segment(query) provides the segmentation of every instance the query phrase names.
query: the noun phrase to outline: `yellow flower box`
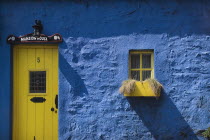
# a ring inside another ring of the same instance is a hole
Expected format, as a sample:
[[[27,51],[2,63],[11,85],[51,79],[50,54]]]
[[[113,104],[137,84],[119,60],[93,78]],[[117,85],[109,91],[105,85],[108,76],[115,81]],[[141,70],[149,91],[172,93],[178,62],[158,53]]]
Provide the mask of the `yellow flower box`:
[[[131,96],[129,97],[135,96],[150,97],[158,97],[160,96],[160,92],[158,95],[155,94],[150,85],[148,81],[142,81],[144,82],[136,81],[135,84],[135,90],[129,94],[125,93],[124,92],[124,96]]]

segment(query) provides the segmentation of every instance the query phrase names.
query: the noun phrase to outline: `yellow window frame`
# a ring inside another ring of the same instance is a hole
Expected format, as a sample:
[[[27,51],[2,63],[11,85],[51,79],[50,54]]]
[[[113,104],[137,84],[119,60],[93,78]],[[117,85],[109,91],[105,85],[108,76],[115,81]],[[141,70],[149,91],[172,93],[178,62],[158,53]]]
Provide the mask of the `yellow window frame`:
[[[140,50],[136,51],[137,50],[133,51],[131,51],[133,50],[129,51],[129,79],[131,79],[131,71],[138,71],[140,72],[139,76],[141,77],[139,77],[140,81],[144,80],[141,78],[143,78],[142,73],[144,71],[151,71],[151,78],[154,78],[154,51],[144,51]],[[136,69],[138,68],[132,69],[131,66],[131,55],[134,54],[139,54],[140,56],[140,68]],[[142,55],[145,54],[151,54],[151,68],[142,68]]]

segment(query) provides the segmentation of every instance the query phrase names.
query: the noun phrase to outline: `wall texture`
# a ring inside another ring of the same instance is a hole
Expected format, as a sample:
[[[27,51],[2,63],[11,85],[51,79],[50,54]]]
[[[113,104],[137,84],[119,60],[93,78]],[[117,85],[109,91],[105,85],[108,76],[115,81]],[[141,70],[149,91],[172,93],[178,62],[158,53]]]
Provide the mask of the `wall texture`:
[[[180,0],[158,0],[154,2],[152,0],[136,1],[110,1],[106,2],[98,1],[73,1],[69,2],[57,1],[50,2],[48,1],[1,2],[0,11],[0,35],[0,110],[2,113],[0,119],[0,138],[9,139],[11,135],[11,99],[12,95],[10,75],[11,68],[10,66],[11,62],[10,47],[6,42],[6,38],[9,34],[22,35],[32,32],[32,27],[35,19],[40,19],[43,21],[44,29],[43,33],[49,35],[55,33],[59,33],[64,37],[64,42],[59,45],[59,136],[61,140],[89,139],[91,140],[106,139],[120,140],[127,139],[134,140],[139,139],[146,140],[150,140],[154,139],[159,140],[185,139],[192,140],[203,139],[195,136],[195,132],[201,129],[205,129],[210,126],[210,115],[209,111],[210,103],[210,34],[210,3],[206,0],[178,1]],[[126,98],[119,94],[118,89],[122,81],[128,78],[128,53],[130,49],[154,49],[155,59],[155,77],[164,85],[164,90],[159,100],[151,98]]]

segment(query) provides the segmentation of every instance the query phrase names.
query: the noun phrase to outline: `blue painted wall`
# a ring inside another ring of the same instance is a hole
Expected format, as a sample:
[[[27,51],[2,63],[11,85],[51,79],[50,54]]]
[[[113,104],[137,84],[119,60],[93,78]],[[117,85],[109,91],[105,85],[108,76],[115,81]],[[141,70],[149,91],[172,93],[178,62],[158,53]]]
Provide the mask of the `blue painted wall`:
[[[1,2],[0,7],[0,101],[0,139],[8,140],[11,135],[11,76],[10,47],[6,42],[6,38],[9,34],[22,35],[32,32],[32,27],[35,19],[41,19],[43,23],[44,27],[43,33],[49,35],[56,33],[60,33],[64,38],[64,42],[59,45],[59,135],[60,140],[81,139],[111,139],[116,140],[129,139],[133,140],[140,139],[146,140],[157,139],[157,140],[172,139],[203,139],[196,137],[194,133],[201,129],[205,129],[210,126],[210,115],[209,111],[210,103],[210,34],[210,2],[197,0],[186,1],[172,0],[156,0],[155,2],[151,0],[137,1],[110,1],[106,2],[98,1],[76,1],[71,2],[55,1],[51,2],[47,1],[39,1]],[[164,85],[164,90],[160,99],[158,100],[146,98],[126,98],[119,94],[118,89],[122,81],[128,78],[128,53],[130,49],[154,49],[155,59],[155,77]]]

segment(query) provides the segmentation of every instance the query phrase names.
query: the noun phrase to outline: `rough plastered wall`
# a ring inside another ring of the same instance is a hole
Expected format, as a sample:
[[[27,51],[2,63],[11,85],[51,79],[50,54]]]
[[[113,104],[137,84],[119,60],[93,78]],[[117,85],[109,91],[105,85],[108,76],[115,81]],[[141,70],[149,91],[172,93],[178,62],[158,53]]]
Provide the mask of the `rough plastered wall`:
[[[170,37],[166,35],[140,35],[132,34],[132,35],[107,38],[94,39],[80,38],[65,38],[66,46],[60,49],[60,117],[60,139],[111,139],[115,140],[130,139],[134,140],[139,139],[161,139],[159,140],[183,139],[196,140],[195,132],[201,129],[205,129],[210,125],[209,120],[209,96],[210,80],[209,76],[210,72],[209,68],[210,64],[210,48],[208,47],[210,43],[210,37],[204,36]],[[128,78],[128,53],[130,49],[154,49],[155,58],[155,77],[163,84],[164,88],[161,98],[157,100],[152,98],[126,98],[119,94],[118,89],[122,81]]]
[[[5,42],[6,38],[9,34],[22,35],[32,32],[32,27],[35,19],[41,19],[44,26],[43,34],[50,35],[54,33],[60,33],[64,39],[63,43],[59,45],[59,140],[66,140],[135,140],[139,139],[144,140],[170,140],[185,139],[192,140],[203,139],[200,137],[196,137],[195,134],[198,130],[205,129],[210,126],[210,115],[209,111],[210,103],[210,16],[210,3],[206,0],[190,0],[192,1],[171,0],[113,1],[80,1],[78,0],[66,2],[58,1],[23,1],[1,2],[0,9],[0,29],[1,33],[0,44],[0,110],[1,114],[0,121],[0,139],[8,140],[11,135],[11,100],[12,95],[10,86],[12,82],[10,79],[11,61],[10,46]],[[127,98],[118,93],[118,89],[122,81],[128,78],[128,53],[130,49],[154,49],[155,63],[155,77],[163,84],[164,89],[159,100],[151,98]]]

